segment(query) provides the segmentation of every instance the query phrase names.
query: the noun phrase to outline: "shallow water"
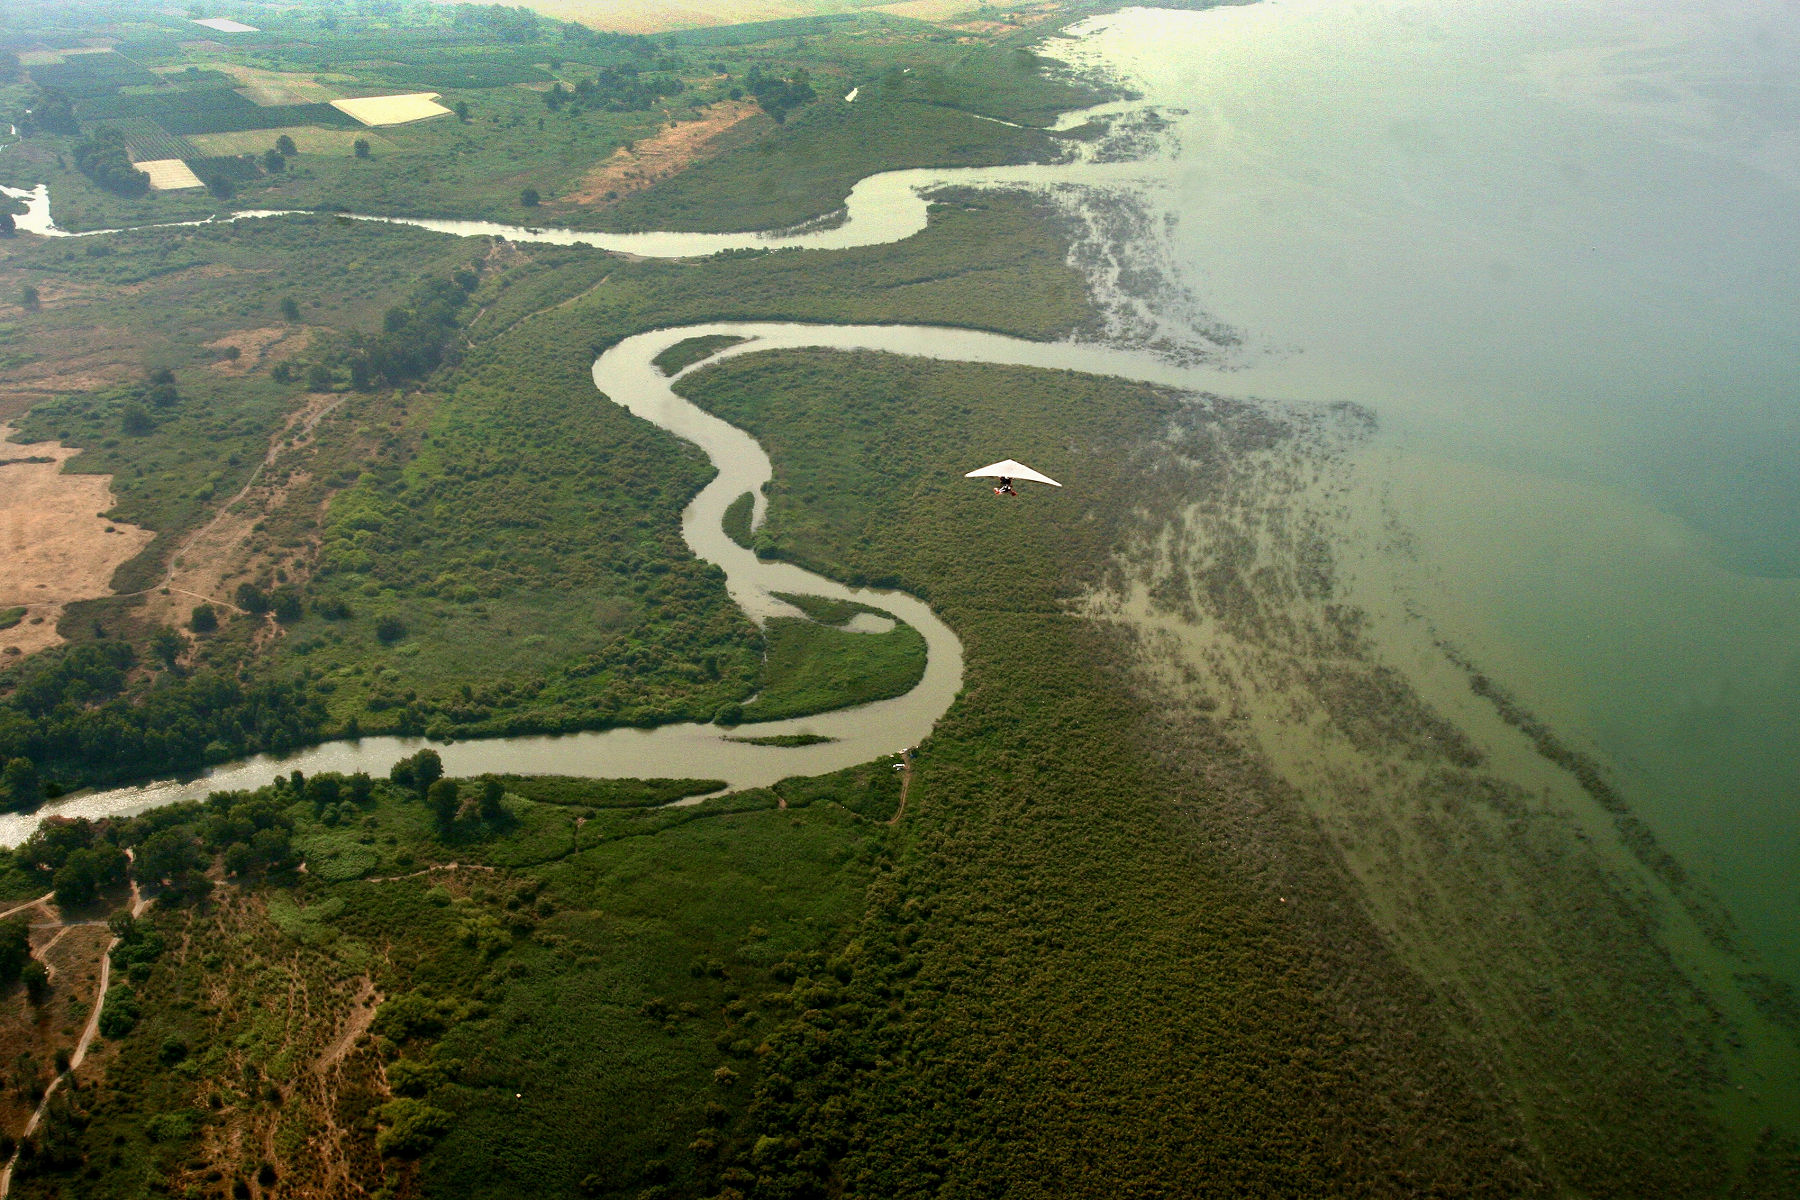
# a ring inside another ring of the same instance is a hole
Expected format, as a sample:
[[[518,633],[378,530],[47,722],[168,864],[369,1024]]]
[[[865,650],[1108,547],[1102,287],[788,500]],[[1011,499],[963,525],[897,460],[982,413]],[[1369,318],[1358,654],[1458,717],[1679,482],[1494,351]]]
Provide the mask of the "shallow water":
[[[1089,22],[1078,54],[1116,68],[1172,121],[1166,151],[1144,170],[1149,235],[1137,247],[1247,338],[1224,390],[1301,401],[1354,400],[1377,413],[1384,433],[1360,464],[1415,537],[1410,590],[1442,631],[1572,739],[1598,750],[1664,843],[1702,873],[1770,964],[1800,983],[1800,912],[1791,904],[1800,858],[1800,296],[1800,240],[1793,232],[1800,173],[1800,9],[1770,0],[1607,0],[1577,7],[1540,0],[1289,0],[1193,13],[1133,10]]]

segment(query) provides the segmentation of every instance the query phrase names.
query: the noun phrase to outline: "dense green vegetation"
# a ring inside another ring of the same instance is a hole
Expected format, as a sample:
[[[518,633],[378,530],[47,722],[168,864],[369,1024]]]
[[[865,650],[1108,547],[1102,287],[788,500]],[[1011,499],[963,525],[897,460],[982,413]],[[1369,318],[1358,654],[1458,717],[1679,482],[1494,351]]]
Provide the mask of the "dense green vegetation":
[[[108,827],[78,823],[45,830],[14,857],[40,880],[97,849],[135,848],[139,877],[167,879],[162,899],[143,922],[115,919],[117,990],[107,1000],[105,1076],[54,1109],[19,1170],[18,1195],[114,1196],[153,1168],[176,1186],[264,1176],[300,1192],[323,1184],[328,1167],[307,1150],[307,1131],[339,1125],[355,1179],[436,1195],[632,1196],[658,1183],[677,1196],[718,1175],[718,1158],[744,1154],[750,1090],[735,1080],[755,1070],[754,1040],[777,1013],[759,1014],[748,1001],[786,989],[796,970],[823,971],[835,932],[857,910],[899,789],[886,764],[660,812],[651,806],[713,786],[701,781],[593,781],[551,778],[443,781],[463,802],[449,824],[412,787],[364,777],[298,776],[252,793],[225,793]],[[327,1087],[313,1082],[364,979],[386,999]],[[270,1146],[246,1162],[207,1151],[208,1133]],[[194,873],[190,865],[216,855],[228,866],[223,886]],[[483,815],[490,782],[502,798]]]
[[[746,492],[728,506],[722,517],[722,527],[727,536],[740,545],[749,549],[752,545],[752,533],[750,524],[754,511],[754,494]]]
[[[691,364],[702,360],[729,346],[742,342],[744,338],[734,335],[707,335],[685,339],[656,355],[652,362],[665,375],[672,376]]]
[[[760,1189],[842,1186],[850,1193],[891,1196],[1022,1187],[1097,1193],[1152,1172],[1161,1188],[1180,1194],[1381,1192],[1378,1174],[1405,1169],[1411,1190],[1506,1194],[1533,1188],[1529,1169],[1490,1140],[1501,1127],[1477,1080],[1459,1074],[1418,993],[1397,976],[1369,968],[1358,983],[1385,992],[1382,1015],[1323,1014],[1316,1001],[1358,974],[1374,935],[1338,909],[1335,945],[1313,943],[1236,863],[1228,842],[1196,843],[1169,803],[1208,804],[1194,782],[1155,773],[1136,749],[1154,726],[1104,666],[1118,650],[1063,607],[1103,570],[1133,488],[1131,446],[1164,427],[1176,401],[1154,389],[1065,374],[926,363],[884,356],[792,352],[744,356],[688,377],[687,395],[763,439],[775,464],[770,530],[790,555],[844,578],[890,571],[906,589],[927,594],[965,640],[967,690],[916,757],[908,837],[851,932],[857,962],[831,1008],[799,1016],[772,1038],[757,1110],[780,1146],[756,1165]],[[996,505],[955,470],[962,446],[999,440],[1065,476],[1072,488],[1024,507]],[[1382,1131],[1387,1122],[1447,1139],[1426,1151]],[[1412,1107],[1416,1095],[1456,1113],[1454,1129]],[[1323,911],[1334,888],[1328,868],[1310,880]],[[859,397],[853,420],[840,402],[847,392]]]
[[[157,937],[195,939],[180,963],[164,951],[133,986],[135,1019],[106,1075],[45,1131],[22,1194],[104,1195],[112,1180],[152,1163],[179,1182],[212,1164],[200,1145],[276,1137],[276,1173],[298,1188],[318,1168],[301,1135],[330,1112],[363,1176],[435,1196],[588,1195],[902,1196],[1011,1190],[1112,1195],[1130,1178],[1173,1194],[1526,1194],[1543,1189],[1479,1072],[1466,1067],[1416,985],[1395,969],[1296,819],[1279,897],[1250,849],[1189,822],[1246,786],[1222,740],[1214,774],[1169,776],[1145,750],[1158,727],[1108,666],[1120,647],[1065,608],[1105,567],[1140,480],[1132,450],[1180,411],[1176,397],[1116,381],[864,355],[777,353],[741,357],[691,376],[695,400],[757,431],[776,463],[771,526],[790,554],[845,576],[880,564],[933,601],[965,640],[966,691],[914,758],[905,819],[887,830],[902,779],[887,763],[669,810],[631,805],[699,786],[512,780],[435,782],[422,803],[416,783],[338,781],[329,800],[319,779],[145,815],[115,835],[151,872],[239,844],[256,905],[217,887],[203,908],[158,904]],[[331,1092],[305,1082],[335,1023],[306,1038],[290,981],[346,997],[366,971],[387,999]],[[997,504],[948,469],[963,443],[1002,439],[1072,484],[1026,508]],[[827,510],[803,499],[799,485],[846,483],[856,473],[868,483]],[[1187,412],[1227,447],[1243,437],[1224,408]],[[868,423],[839,429],[847,388]],[[193,1073],[158,1069],[172,1039]],[[411,873],[450,860],[497,870]],[[227,954],[239,935],[273,953]],[[294,851],[306,857],[307,877],[283,875]],[[168,1139],[163,1113],[192,1123]]]
[[[771,618],[765,626],[766,658],[763,687],[756,699],[733,714],[739,722],[779,720],[905,694],[916,685],[926,669],[925,639],[910,626],[899,622],[887,633],[848,632],[811,619]]]

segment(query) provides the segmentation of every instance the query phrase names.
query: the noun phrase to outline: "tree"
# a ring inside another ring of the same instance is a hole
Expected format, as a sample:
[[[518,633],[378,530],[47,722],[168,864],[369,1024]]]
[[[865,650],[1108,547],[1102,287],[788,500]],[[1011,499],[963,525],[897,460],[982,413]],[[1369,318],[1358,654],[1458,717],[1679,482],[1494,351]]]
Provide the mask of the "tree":
[[[223,854],[223,865],[228,874],[240,876],[245,875],[252,869],[254,854],[250,846],[240,841],[228,847]]]
[[[74,146],[73,153],[77,168],[98,186],[121,196],[134,198],[145,195],[149,189],[149,176],[133,166],[124,133],[114,127],[102,126]]]
[[[9,807],[17,808],[35,804],[43,798],[42,782],[35,764],[29,758],[15,757],[7,761],[0,773],[0,796]]]
[[[454,821],[460,807],[460,794],[458,785],[454,780],[440,779],[430,785],[427,791],[427,800],[441,829],[447,829]]]
[[[31,961],[29,925],[28,917],[17,916],[0,922],[0,984],[11,984],[19,979],[27,963]]]
[[[304,792],[305,797],[313,806],[316,813],[323,810],[326,805],[336,803],[340,794],[340,784],[338,776],[331,774],[318,774],[307,781]]]
[[[16,221],[12,213],[0,212],[0,237],[11,237],[16,235]]]
[[[22,306],[31,311],[37,311],[40,305],[40,294],[38,289],[31,285],[26,285],[21,288],[20,296]]]
[[[29,128],[33,126],[48,132],[67,134],[72,136],[80,134],[80,124],[73,112],[73,100],[57,88],[44,88],[29,112],[27,121],[23,123]]]
[[[218,626],[216,613],[212,605],[208,603],[203,603],[193,608],[190,619],[190,628],[196,633],[203,633],[215,631]]]
[[[235,195],[235,189],[233,183],[225,174],[216,172],[207,178],[205,182],[208,190],[216,199],[229,200]]]
[[[157,658],[163,662],[166,668],[173,669],[177,661],[186,648],[185,640],[171,628],[162,627],[150,638],[150,646]]]
[[[433,749],[425,748],[411,756],[398,760],[391,769],[389,779],[398,786],[410,788],[422,793],[426,792],[432,784],[442,778],[443,770],[440,756]],[[353,789],[363,786],[354,775],[351,780]]]
[[[283,319],[289,322],[298,322],[300,318],[300,312],[296,301],[291,297],[284,297],[280,303],[280,311]]]
[[[283,624],[294,624],[304,617],[304,609],[298,590],[292,587],[285,587],[276,590],[271,596],[271,607],[276,620]]]
[[[124,433],[131,436],[145,436],[154,431],[155,426],[149,410],[140,402],[132,401],[125,404],[121,411],[121,428]]]
[[[79,849],[70,853],[64,864],[52,877],[57,904],[64,907],[78,906],[92,901],[102,889],[122,881],[125,875],[128,860],[121,850],[107,843],[100,843],[90,849]]]
[[[540,195],[535,188],[527,187],[520,193],[520,204],[526,207],[537,207],[540,202]]]
[[[366,139],[358,138],[353,143],[354,154],[357,159],[366,159],[370,158],[370,144]]]
[[[246,582],[239,585],[235,592],[236,606],[253,615],[262,615],[270,610],[270,601],[268,596],[252,583]]]
[[[141,882],[155,884],[181,875],[195,869],[200,862],[193,837],[180,829],[165,829],[153,835],[136,847],[136,854],[132,862],[132,873]]]
[[[278,150],[270,149],[263,154],[262,163],[265,170],[271,173],[277,173],[285,171],[286,162],[284,157]]]
[[[21,977],[32,1004],[40,1006],[49,995],[49,977],[47,969],[43,963],[33,960],[24,965],[21,971]]]
[[[497,780],[489,779],[484,782],[478,798],[479,811],[483,820],[494,821],[504,816],[502,801],[504,790],[503,785]]]
[[[387,615],[378,619],[375,629],[378,639],[385,644],[391,644],[405,637],[407,631],[404,622],[394,615]]]
[[[298,154],[297,147],[290,135],[283,134],[278,137],[275,148],[278,153],[285,156],[293,156]]]
[[[467,124],[470,120],[470,110],[466,101],[458,101],[453,108],[459,122]]]
[[[334,381],[330,369],[323,364],[314,364],[308,369],[307,380],[307,387],[310,392],[326,392],[332,390]]]
[[[413,756],[414,774],[419,790],[424,791],[443,777],[443,767],[441,758],[435,750],[426,748],[420,750]]]

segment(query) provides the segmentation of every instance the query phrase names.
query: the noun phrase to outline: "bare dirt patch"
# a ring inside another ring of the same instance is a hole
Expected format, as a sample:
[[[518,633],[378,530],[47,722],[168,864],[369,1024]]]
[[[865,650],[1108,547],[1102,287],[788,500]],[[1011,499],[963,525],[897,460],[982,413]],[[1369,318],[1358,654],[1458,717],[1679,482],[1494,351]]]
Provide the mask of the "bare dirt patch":
[[[0,574],[0,608],[25,606],[28,614],[20,624],[0,633],[0,645],[17,647],[24,656],[61,641],[55,625],[65,603],[111,595],[110,580],[116,568],[139,553],[155,537],[151,530],[110,521],[96,515],[112,508],[111,476],[64,474],[62,465],[81,451],[54,442],[25,445],[11,442],[12,426],[0,424],[0,459],[49,458],[49,463],[10,462],[0,468],[0,558],[7,566]],[[0,667],[19,660],[20,655],[0,655]]]
[[[270,326],[234,331],[205,344],[207,348],[217,351],[235,349],[239,352],[236,358],[224,357],[212,364],[210,369],[229,376],[241,376],[261,367],[276,347],[281,346],[292,337],[295,343],[287,348],[290,354],[298,353],[310,337],[310,330],[278,326]]]
[[[675,124],[654,137],[637,141],[630,152],[621,147],[609,159],[586,174],[569,194],[560,200],[559,205],[602,206],[618,198],[654,185],[709,155],[714,142],[721,134],[761,111],[756,104],[740,101],[719,103],[710,107],[702,120]]]
[[[238,611],[230,599],[233,580],[256,577],[271,561],[267,548],[254,537],[256,524],[281,506],[293,492],[312,482],[305,472],[293,472],[282,484],[269,483],[270,469],[282,455],[305,448],[314,438],[319,422],[346,398],[332,393],[308,394],[303,407],[293,413],[271,440],[262,465],[238,493],[219,505],[216,517],[189,536],[172,557],[162,586],[146,597],[146,615],[170,627],[185,628],[193,606],[202,601],[211,602],[224,618]]]

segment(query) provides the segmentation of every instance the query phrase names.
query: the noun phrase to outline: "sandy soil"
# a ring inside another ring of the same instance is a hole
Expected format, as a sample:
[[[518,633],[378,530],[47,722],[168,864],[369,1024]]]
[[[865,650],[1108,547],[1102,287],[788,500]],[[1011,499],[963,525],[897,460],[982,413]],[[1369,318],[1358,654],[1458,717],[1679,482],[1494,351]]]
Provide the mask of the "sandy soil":
[[[639,3],[626,0],[542,0],[533,6],[536,12],[559,20],[574,21],[598,29],[629,33],[651,33],[692,27],[740,23],[815,15],[822,12],[849,11],[851,3],[815,3],[810,0],[689,0],[685,3]]]
[[[654,137],[637,141],[632,152],[621,148],[598,167],[589,172],[558,204],[592,206],[606,204],[609,191],[621,197],[651,186],[707,156],[712,143],[722,133],[761,111],[753,102],[721,102],[710,107],[701,121],[677,123]]]
[[[229,376],[240,376],[261,368],[273,355],[278,347],[282,352],[281,357],[291,357],[303,350],[311,335],[311,330],[303,327],[268,326],[234,331],[205,345],[210,349],[237,348],[240,352],[238,359],[222,359],[210,365],[211,370]]]
[[[138,169],[148,175],[151,187],[161,191],[191,189],[205,186],[182,159],[160,159],[139,162],[134,164]]]
[[[0,468],[0,553],[7,565],[0,575],[0,607],[27,606],[25,622],[0,633],[0,645],[18,647],[22,654],[30,654],[62,641],[55,628],[66,602],[111,595],[110,579],[117,567],[140,552],[155,537],[151,530],[104,520],[96,515],[113,507],[110,476],[63,474],[63,464],[81,451],[52,442],[23,446],[9,441],[13,427],[0,424],[0,458],[49,457],[52,463],[11,463]]]
[[[337,394],[309,394],[304,407],[292,414],[271,441],[262,466],[237,494],[219,504],[216,517],[195,532],[174,552],[162,586],[146,597],[146,614],[152,619],[179,629],[185,628],[193,606],[204,600],[213,604],[223,617],[238,611],[230,599],[236,580],[256,575],[265,561],[252,544],[253,525],[282,505],[288,494],[311,481],[304,472],[295,472],[284,487],[269,487],[263,476],[279,456],[310,442],[320,421],[346,398]],[[240,512],[231,511],[247,499]]]

